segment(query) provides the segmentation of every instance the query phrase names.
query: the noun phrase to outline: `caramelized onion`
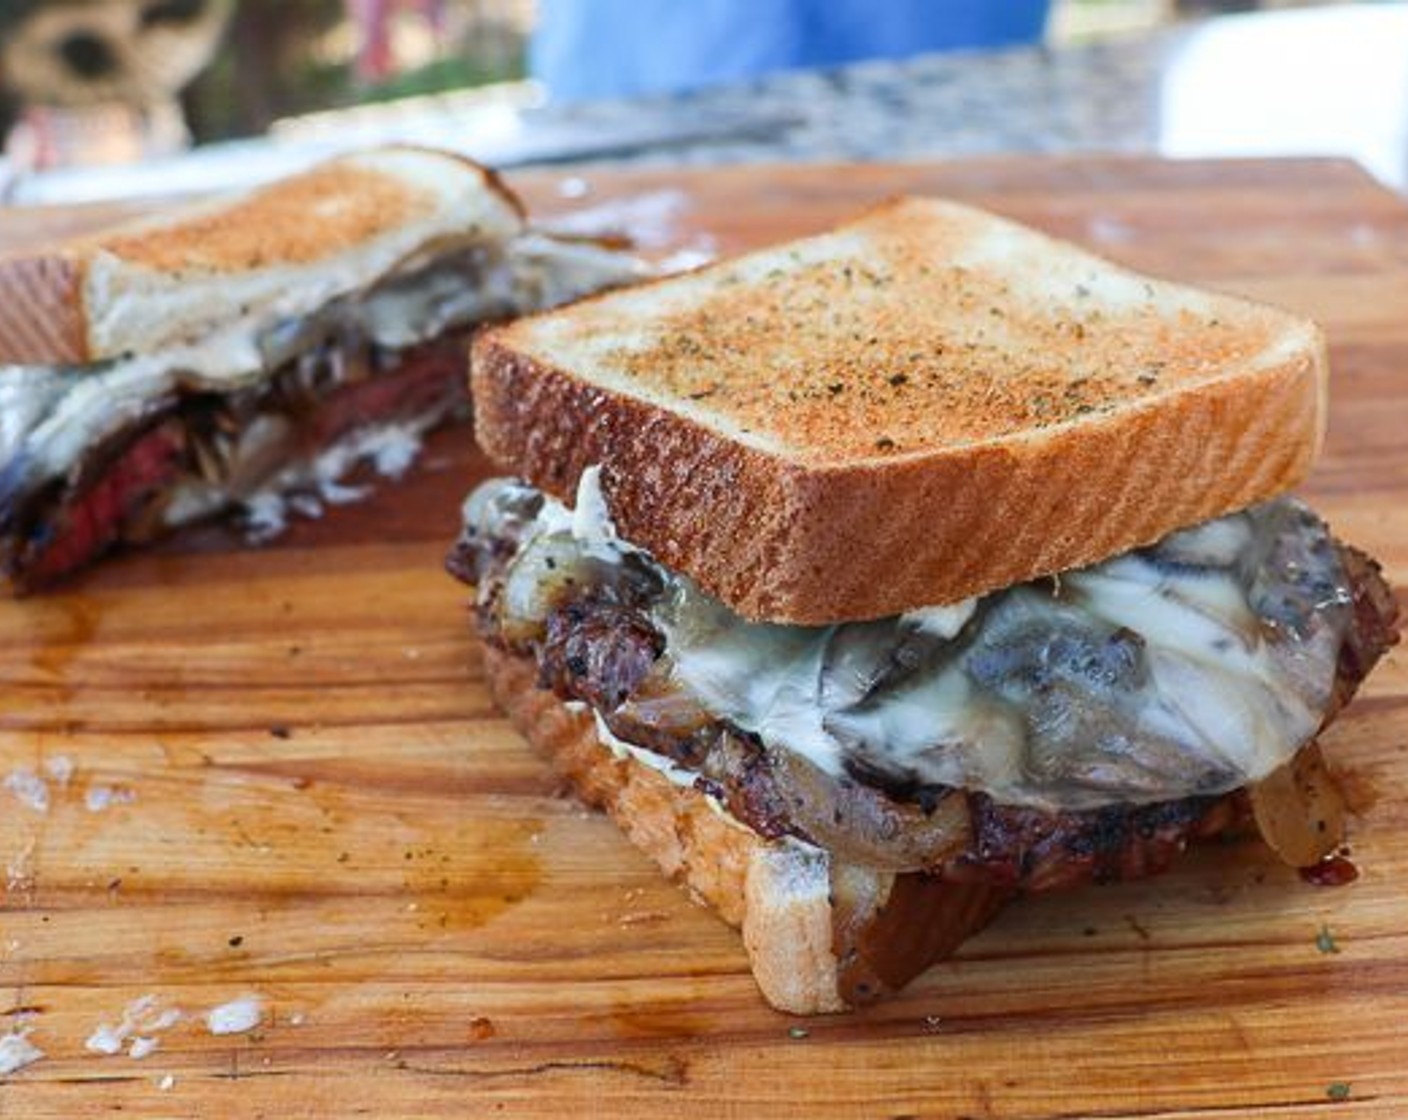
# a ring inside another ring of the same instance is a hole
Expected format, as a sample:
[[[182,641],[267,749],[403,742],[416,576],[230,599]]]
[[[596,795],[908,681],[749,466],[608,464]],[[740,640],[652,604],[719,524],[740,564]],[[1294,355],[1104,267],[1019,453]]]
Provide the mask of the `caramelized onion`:
[[[579,548],[569,535],[563,534],[547,534],[532,538],[522,549],[507,571],[498,605],[503,636],[510,642],[533,640],[540,637],[550,612],[573,587],[602,581],[604,574],[593,570],[604,566]]]
[[[776,777],[778,789],[790,812],[790,818],[807,836],[843,860],[889,871],[915,871],[936,867],[966,848],[972,836],[966,797],[959,791],[946,791],[927,811],[918,805],[894,800],[875,788],[848,777],[827,774],[791,750],[768,751],[768,759]]]
[[[1292,759],[1261,780],[1248,786],[1255,821],[1265,842],[1289,865],[1302,868],[1315,865],[1341,845],[1344,837],[1345,804],[1342,792],[1326,765],[1317,743],[1311,743]]]

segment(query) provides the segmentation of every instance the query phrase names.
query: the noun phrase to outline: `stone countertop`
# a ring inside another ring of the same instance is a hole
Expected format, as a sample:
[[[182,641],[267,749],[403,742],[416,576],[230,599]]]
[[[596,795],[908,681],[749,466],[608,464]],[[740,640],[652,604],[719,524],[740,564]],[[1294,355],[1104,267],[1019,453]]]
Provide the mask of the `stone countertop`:
[[[540,120],[606,135],[620,123],[651,119],[662,129],[672,117],[682,126],[712,120],[717,133],[669,144],[602,152],[595,158],[630,164],[712,164],[733,162],[895,160],[1011,153],[1092,151],[1151,152],[1157,143],[1159,88],[1165,62],[1183,33],[1169,32],[1060,49],[1038,47],[928,55],[900,62],[869,62],[832,70],[783,73],[751,82],[679,95],[539,109]]]
[[[735,121],[742,135],[702,137],[678,144],[602,153],[616,162],[693,164],[748,161],[897,160],[1016,153],[1115,152],[1188,156],[1343,155],[1357,160],[1391,187],[1408,187],[1408,3],[1378,3],[1221,17],[1085,45],[929,55],[901,62],[866,63],[826,72],[799,72],[679,96],[539,110],[542,120],[605,133],[622,121]]]
[[[398,139],[455,148],[499,167],[599,164],[696,165],[732,162],[910,160],[1003,154],[1109,152],[1194,157],[1337,155],[1356,159],[1391,187],[1408,188],[1408,3],[1374,3],[1221,17],[1084,45],[948,53],[820,71],[793,72],[682,95],[558,106],[541,103],[541,92],[528,83],[317,115],[286,122],[265,138],[204,147],[173,160],[107,171],[63,171],[18,182],[15,202],[73,202],[186,192],[244,185],[290,172],[334,151]]]

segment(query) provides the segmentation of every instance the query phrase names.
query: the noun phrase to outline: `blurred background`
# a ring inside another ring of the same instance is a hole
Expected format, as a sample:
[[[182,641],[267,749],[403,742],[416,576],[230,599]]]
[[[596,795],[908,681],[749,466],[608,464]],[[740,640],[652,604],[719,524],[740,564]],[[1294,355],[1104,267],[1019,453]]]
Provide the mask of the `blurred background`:
[[[1170,60],[1192,30],[1233,13],[1269,15],[1312,6],[1271,0],[967,0],[389,0],[0,0],[0,126],[11,184],[39,171],[128,165],[222,142],[264,138],[310,150],[399,136],[442,143],[449,133],[474,153],[507,165],[683,147],[702,138],[744,140],[818,125],[820,107],[805,104],[802,87],[775,86],[766,111],[707,97],[709,91],[804,69],[825,72],[865,62],[947,54],[957,59],[994,58],[986,70],[953,71],[980,90],[1015,73],[1011,57],[1022,57],[1030,79],[1013,91],[991,86],[995,102],[1068,95],[1048,88],[1069,58],[1096,70],[1143,67],[1162,100],[1170,95]],[[1147,136],[1133,137],[1121,86],[1092,80],[1062,109],[1063,119],[1096,118],[1068,129],[1067,146],[1123,149],[1161,145]],[[1307,24],[1298,49],[1253,39],[1221,62],[1224,83],[1255,85],[1279,62],[1289,83],[1302,63],[1285,55],[1326,38]],[[1041,134],[995,144],[1001,149],[1061,146],[1047,105]],[[592,114],[591,104],[633,99],[654,107],[656,115]],[[1326,76],[1330,47],[1311,47],[1313,60],[1301,86]],[[696,113],[668,115],[659,99],[695,97]],[[1335,57],[1351,87],[1366,59]],[[1177,123],[1162,120],[1163,147],[1177,146]],[[897,70],[894,79],[917,88],[926,72]],[[1217,100],[1218,83],[1199,73],[1198,92]],[[1313,8],[1402,8],[1391,4],[1324,4]],[[1408,41],[1383,43],[1408,64]],[[1376,171],[1391,182],[1402,170],[1401,161]],[[1257,132],[1254,98],[1246,131]],[[1360,43],[1385,36],[1365,27]],[[896,112],[916,109],[894,95]]]

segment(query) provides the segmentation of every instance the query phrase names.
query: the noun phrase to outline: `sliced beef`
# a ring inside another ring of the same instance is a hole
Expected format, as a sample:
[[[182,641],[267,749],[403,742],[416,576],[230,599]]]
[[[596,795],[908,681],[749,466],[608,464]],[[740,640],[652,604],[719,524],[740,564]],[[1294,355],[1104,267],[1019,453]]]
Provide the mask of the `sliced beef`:
[[[288,463],[307,460],[359,429],[441,411],[449,415],[467,403],[464,335],[455,334],[390,355],[359,354],[354,372],[349,354],[337,359],[338,375],[329,376],[326,365],[311,370],[309,361],[291,363],[266,384],[223,395],[208,392],[188,393],[91,450],[68,479],[12,498],[0,519],[6,537],[0,543],[0,565],[15,591],[30,591],[54,582],[122,542],[145,540],[168,530],[160,515],[164,499],[185,479],[224,483],[232,467],[214,450],[217,434],[233,438],[261,418],[278,417],[287,436],[263,469],[269,475]]]
[[[970,847],[939,870],[942,878],[958,882],[985,882],[1018,886],[1029,891],[1064,889],[1090,882],[1101,883],[1138,879],[1165,871],[1190,840],[1215,835],[1238,819],[1239,798],[1234,794],[1217,797],[1193,797],[1141,806],[1115,806],[1089,811],[1056,813],[1023,807],[998,804],[982,793],[968,796],[973,833]]]
[[[456,333],[401,352],[395,364],[380,374],[359,382],[340,387],[317,404],[309,417],[306,440],[308,446],[315,450],[330,445],[351,432],[374,423],[426,413],[444,403],[463,404],[468,402],[466,371],[466,336]]]
[[[53,519],[42,524],[42,530],[28,540],[22,552],[7,558],[10,578],[29,588],[56,581],[111,547],[123,536],[125,527],[145,521],[144,514],[156,497],[176,482],[185,469],[185,440],[182,426],[176,419],[169,419],[137,437],[105,466],[89,485],[76,491],[68,500],[59,503]]]
[[[607,601],[590,600],[568,604],[551,615],[539,662],[539,683],[560,695],[579,699],[604,712],[612,712],[633,695],[650,672],[664,648],[664,640],[640,610]]]

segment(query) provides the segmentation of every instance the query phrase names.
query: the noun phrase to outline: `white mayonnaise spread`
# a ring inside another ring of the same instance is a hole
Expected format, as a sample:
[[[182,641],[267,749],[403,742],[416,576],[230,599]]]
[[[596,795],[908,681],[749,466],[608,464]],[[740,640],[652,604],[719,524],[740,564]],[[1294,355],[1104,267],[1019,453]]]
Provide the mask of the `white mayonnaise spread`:
[[[565,705],[571,710],[590,711],[594,719],[594,729],[599,742],[617,759],[629,759],[659,774],[675,787],[701,793],[712,812],[733,827],[749,833],[753,831],[731,814],[715,795],[696,786],[697,773],[653,751],[647,750],[621,739],[613,733],[600,712],[579,701],[570,701]],[[786,843],[810,851],[816,850],[810,845],[793,837],[785,837]]]
[[[966,602],[917,610],[889,619],[819,628],[746,622],[684,577],[655,566],[665,589],[648,613],[663,637],[671,680],[713,715],[759,737],[768,748],[798,753],[829,774],[877,772],[899,781],[983,790],[1000,802],[1068,811],[1226,792],[1270,774],[1316,733],[1330,699],[1349,601],[1345,578],[1325,526],[1302,505],[1284,498],[1170,536],[1154,547]],[[533,519],[515,529],[521,557],[527,545],[552,539],[556,556],[587,555],[599,564],[639,550],[618,540],[594,468],[583,473],[574,511],[547,497]],[[493,536],[496,514],[491,482],[465,506],[479,533]],[[515,602],[542,604],[520,591]]]

